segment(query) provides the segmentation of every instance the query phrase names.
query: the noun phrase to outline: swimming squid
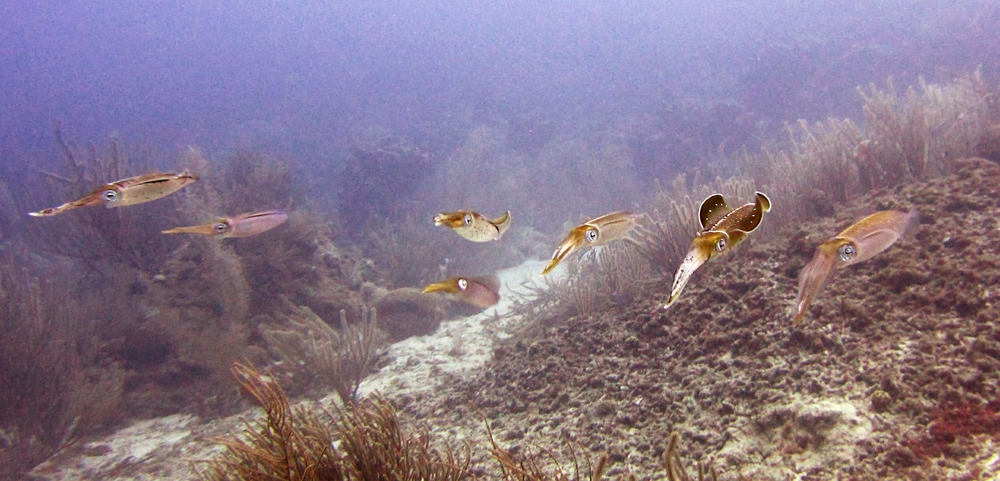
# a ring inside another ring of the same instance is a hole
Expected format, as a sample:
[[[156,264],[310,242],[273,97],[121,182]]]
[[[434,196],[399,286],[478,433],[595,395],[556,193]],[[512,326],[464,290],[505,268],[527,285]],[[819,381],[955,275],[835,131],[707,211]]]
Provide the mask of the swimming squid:
[[[425,293],[436,292],[445,292],[451,294],[458,299],[469,304],[482,308],[486,308],[498,304],[500,297],[499,292],[500,284],[497,278],[493,276],[485,277],[452,277],[440,282],[429,285],[421,292]]]
[[[462,237],[474,242],[485,242],[493,240],[499,240],[510,225],[511,220],[509,210],[496,219],[489,219],[475,212],[462,210],[454,212],[437,214],[434,218],[434,225],[449,227]]]
[[[745,204],[735,209],[730,208],[721,194],[714,194],[705,199],[700,207],[699,216],[703,230],[694,238],[688,253],[677,270],[673,283],[670,298],[663,307],[668,307],[675,302],[695,271],[709,260],[732,251],[736,247],[753,231],[760,225],[764,213],[770,211],[771,205],[769,198],[761,192],[755,192],[755,203]]]
[[[885,250],[902,237],[915,231],[919,220],[917,211],[912,209],[908,212],[892,210],[878,212],[863,218],[817,248],[812,260],[800,272],[798,278],[798,292],[794,325],[799,325],[809,305],[831,276],[834,267],[843,268],[869,259]]]
[[[545,275],[555,268],[563,259],[578,249],[588,246],[592,247],[604,245],[623,237],[635,226],[638,215],[627,212],[613,212],[586,222],[571,230],[554,253],[549,264],[543,270],[542,275]]]
[[[218,236],[222,238],[237,237],[250,237],[272,229],[285,222],[288,216],[285,212],[276,210],[256,213],[247,213],[230,217],[224,217],[208,223],[194,226],[180,227],[163,231],[164,234],[196,234],[212,236]]]
[[[104,185],[81,198],[56,207],[29,213],[29,215],[39,217],[52,216],[77,208],[102,204],[109,208],[133,205],[152,201],[169,195],[198,180],[198,176],[185,171],[181,173],[149,173],[121,180]]]

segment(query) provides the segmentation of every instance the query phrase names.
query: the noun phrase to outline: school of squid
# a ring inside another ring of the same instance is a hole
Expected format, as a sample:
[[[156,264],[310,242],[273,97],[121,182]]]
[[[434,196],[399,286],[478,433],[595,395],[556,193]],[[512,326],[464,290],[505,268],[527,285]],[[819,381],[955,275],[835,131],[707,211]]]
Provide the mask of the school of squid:
[[[902,239],[912,236],[918,227],[919,217],[915,209],[906,212],[889,210],[874,213],[859,220],[818,246],[812,259],[799,273],[797,294],[792,315],[793,325],[798,326],[806,316],[808,308],[837,269],[842,269],[872,258]],[[721,194],[710,195],[699,206],[699,219],[702,230],[695,235],[688,251],[677,268],[664,310],[674,304],[699,268],[710,261],[734,251],[761,223],[773,206],[765,193],[755,192],[754,201],[732,208]],[[108,183],[79,198],[55,207],[29,213],[32,217],[51,217],[79,208],[100,205],[110,208],[138,205],[168,196],[199,180],[198,176],[185,171],[180,173],[153,172]],[[626,237],[644,216],[624,211],[616,211],[589,220],[570,230],[556,249],[541,275],[547,275],[572,253],[588,248],[599,248]],[[167,229],[162,234],[192,234],[224,238],[254,237],[287,222],[288,216],[283,210],[268,210],[220,217],[201,224]],[[439,213],[433,220],[434,225],[448,228],[471,242],[499,241],[510,226],[512,218],[509,210],[492,219],[470,210]],[[500,283],[494,275],[482,276],[454,276],[426,286],[423,293],[445,292],[462,302],[484,309],[497,304],[500,299]]]

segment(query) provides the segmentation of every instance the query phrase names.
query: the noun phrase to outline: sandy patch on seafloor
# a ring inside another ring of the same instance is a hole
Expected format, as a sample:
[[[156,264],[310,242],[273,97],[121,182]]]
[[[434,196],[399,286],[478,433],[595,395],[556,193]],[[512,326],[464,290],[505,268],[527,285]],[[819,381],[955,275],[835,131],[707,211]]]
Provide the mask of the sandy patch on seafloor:
[[[501,299],[498,304],[475,315],[443,322],[440,328],[432,335],[413,337],[391,345],[387,351],[393,362],[365,380],[359,390],[359,397],[376,391],[392,396],[431,393],[435,386],[442,381],[442,374],[457,375],[482,365],[491,357],[494,340],[506,337],[503,329],[518,320],[510,314],[516,301],[523,300],[524,290],[518,288],[524,283],[537,282],[546,263],[542,261],[527,261],[519,266],[501,271],[497,274],[502,286],[500,291]],[[565,273],[565,269],[557,269],[550,277],[557,278]]]
[[[807,398],[795,396],[783,403],[774,405],[767,414],[758,419],[749,419],[740,426],[733,426],[735,434],[716,455],[719,459],[731,459],[746,465],[739,471],[751,479],[778,479],[800,473],[807,473],[816,467],[842,465],[851,462],[857,453],[857,444],[872,434],[873,428],[871,415],[863,404],[863,396],[858,395],[842,397]],[[783,425],[781,429],[769,429],[761,424],[767,423],[769,417],[778,418]]]
[[[187,479],[197,478],[196,470],[201,462],[209,459],[221,449],[215,438],[243,430],[243,419],[251,419],[261,415],[256,408],[233,416],[202,423],[194,415],[174,415],[136,422],[111,434],[72,447],[54,456],[28,474],[37,480],[116,479],[145,480]],[[447,382],[447,374],[459,375],[484,364],[491,354],[494,340],[503,337],[502,328],[518,320],[509,314],[516,300],[523,300],[526,293],[521,283],[537,281],[545,265],[544,261],[528,261],[518,266],[500,271],[497,275],[501,282],[501,302],[477,315],[444,322],[434,334],[407,339],[389,346],[388,353],[393,361],[362,383],[359,396],[378,391],[389,396],[408,395],[433,396],[439,383]],[[332,394],[318,402],[325,404],[335,402],[336,395]],[[562,275],[566,270],[560,268],[549,277]]]

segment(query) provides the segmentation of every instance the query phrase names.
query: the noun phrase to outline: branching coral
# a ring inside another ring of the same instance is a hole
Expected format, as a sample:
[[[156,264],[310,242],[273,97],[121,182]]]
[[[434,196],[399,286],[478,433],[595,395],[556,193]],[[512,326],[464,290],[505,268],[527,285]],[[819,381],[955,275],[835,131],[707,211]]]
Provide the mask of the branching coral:
[[[470,452],[456,453],[447,443],[442,450],[434,446],[430,432],[420,431],[414,435],[406,433],[400,424],[395,409],[386,399],[376,395],[339,411],[336,428],[343,457],[351,469],[351,479],[367,480],[419,480],[440,481],[464,479],[469,478]]]
[[[336,303],[326,296],[330,290],[323,286],[324,278],[332,277],[338,272],[331,272],[322,258],[325,252],[333,250],[325,224],[299,206],[299,196],[289,168],[268,157],[250,151],[238,151],[226,159],[217,173],[211,174],[211,166],[196,149],[188,149],[183,157],[206,172],[203,182],[193,185],[184,207],[190,213],[187,222],[198,223],[220,216],[276,209],[289,211],[289,222],[258,237],[219,242],[216,238],[211,240],[236,254],[251,292],[251,312],[255,314],[281,309],[281,296],[289,297],[296,302],[318,310],[328,310],[326,305]],[[344,305],[329,309],[334,311]]]
[[[379,349],[384,341],[384,337],[378,328],[378,323],[375,309],[363,310],[360,322],[356,325],[347,325],[345,310],[340,313],[341,330],[338,337],[338,346],[332,369],[332,377],[336,391],[344,403],[355,401],[361,381],[370,374],[374,366]]]
[[[767,186],[767,192],[776,207],[773,214],[778,225],[832,213],[831,202],[844,202],[859,195],[865,190],[861,176],[875,176],[874,165],[861,166],[856,158],[864,152],[868,144],[863,141],[863,134],[860,128],[850,120],[829,119],[825,122],[811,126],[804,121],[786,126],[789,136],[790,147],[784,150],[766,147],[756,156],[745,157],[743,161],[747,166],[746,171],[761,185]],[[868,169],[862,174],[860,169]]]
[[[667,448],[663,454],[663,464],[667,477],[668,481],[689,481],[692,479],[685,468],[678,452],[678,448],[679,434],[675,432],[670,437]],[[696,465],[698,481],[710,480],[713,481],[718,481],[718,474],[714,467],[709,464],[699,463]],[[743,479],[742,474],[739,478]]]
[[[247,321],[252,294],[246,282],[240,259],[215,239],[194,239],[174,251],[154,278],[142,277],[132,284],[130,302],[140,308],[136,314],[119,313],[119,318],[101,334],[108,339],[108,353],[130,371],[129,409],[134,416],[162,415],[183,410],[194,410],[201,415],[217,415],[235,407],[239,400],[235,384],[231,380],[229,369],[233,362],[255,355],[249,344],[251,326]]]
[[[693,182],[694,188],[689,187],[686,176],[681,174],[665,189],[661,187],[652,202],[650,212],[645,215],[645,219],[633,230],[628,240],[659,274],[663,278],[671,278],[677,266],[688,250],[693,236],[702,230],[698,215],[701,201],[714,193],[720,193],[734,206],[753,197],[754,183],[747,178],[734,177],[724,181],[717,177],[714,184],[701,184],[697,178]]]
[[[371,373],[385,337],[378,328],[376,312],[374,308],[362,310],[361,321],[354,325],[348,325],[345,311],[340,311],[340,330],[335,330],[307,307],[297,306],[286,300],[288,328],[262,328],[262,333],[273,351],[287,367],[289,376],[296,377],[300,366],[305,366],[310,374],[308,379],[302,380],[306,386],[333,386],[344,404],[355,402],[360,382]]]
[[[609,304],[622,305],[631,301],[642,291],[644,283],[648,282],[651,272],[648,260],[634,243],[618,243],[602,247],[598,250],[590,250],[579,256],[567,260],[566,264],[567,274],[565,280],[554,284],[555,293],[560,302],[573,307],[578,314],[587,314],[599,311]]]
[[[890,81],[886,91],[879,91],[873,84],[870,95],[859,90],[864,100],[864,109],[866,120],[865,135],[873,141],[869,146],[868,158],[859,159],[866,163],[880,165],[882,178],[872,175],[870,188],[881,187],[880,183],[890,186],[905,180],[922,180],[954,171],[947,161],[967,157],[975,151],[975,147],[987,123],[989,90],[985,86],[981,73],[977,71],[969,77],[957,80],[946,86],[925,83],[921,78],[920,89],[909,88],[904,95],[898,94]]]
[[[569,297],[569,304],[575,309],[576,313],[584,315],[593,312],[604,306],[607,300],[603,287],[602,278],[599,271],[595,272],[600,264],[594,251],[589,251],[578,257],[576,262],[567,263],[567,276],[562,302],[565,302],[565,297]]]
[[[407,287],[422,286],[440,279],[442,273],[442,268],[450,255],[447,244],[432,236],[439,233],[429,229],[430,219],[423,222],[412,216],[406,216],[394,222],[381,221],[370,233],[368,249],[379,274],[386,283],[396,287]]]
[[[518,293],[509,312],[509,316],[519,319],[519,322],[509,324],[502,329],[509,335],[519,340],[533,337],[557,320],[565,317],[570,314],[575,302],[570,291],[572,285],[567,276],[544,276],[541,285],[534,279],[523,281],[519,286],[519,290],[511,289]],[[579,261],[579,257],[570,257],[566,263],[568,269],[575,269]]]
[[[598,254],[598,265],[611,299],[616,304],[622,304],[630,302],[642,292],[643,283],[648,281],[652,273],[650,263],[633,244],[625,243],[620,243],[604,247]]]
[[[846,203],[865,193],[916,180],[925,180],[955,171],[953,162],[975,153],[978,143],[990,120],[991,94],[978,71],[970,76],[945,85],[921,83],[919,89],[909,89],[903,94],[898,93],[890,81],[886,90],[880,90],[873,85],[868,92],[858,89],[863,101],[864,125],[860,126],[849,120],[831,119],[811,126],[803,121],[788,127],[789,145],[784,150],[768,145],[759,154],[746,156],[742,160],[743,169],[757,184],[765,187],[776,207],[772,224],[785,225],[832,213],[831,203]]]
[[[246,422],[246,429],[243,437],[236,436],[220,440],[225,447],[222,454],[209,462],[209,471],[201,474],[204,479],[217,481],[233,479],[248,480],[348,480],[346,470],[333,444],[334,440],[330,427],[331,422],[322,415],[327,413],[303,408],[293,411],[280,385],[251,368],[238,364],[233,367],[233,373],[242,386],[263,408],[265,419],[257,423]]]
[[[390,481],[429,480],[444,481],[469,478],[469,455],[456,453],[451,447],[438,448],[432,444],[430,434],[421,431],[415,434],[407,433],[400,424],[394,407],[379,395],[331,412],[306,406],[292,408],[280,386],[272,380],[247,366],[235,365],[233,372],[245,390],[254,397],[264,410],[265,419],[256,423],[247,423],[245,435],[222,439],[225,448],[222,454],[208,462],[208,471],[202,474],[203,480],[311,480]]]
[[[10,252],[2,253],[0,268],[0,478],[13,479],[54,453],[116,418],[123,387],[123,373],[114,365],[99,365],[92,347],[85,342],[92,333],[79,306],[68,292],[70,275],[58,269],[46,273],[49,280],[44,281],[33,275]]]
[[[233,214],[252,211],[276,209],[290,210],[300,203],[299,194],[296,190],[291,170],[287,162],[281,162],[253,151],[239,150],[228,157],[224,163],[224,170],[206,181],[218,195],[218,209],[227,214]]]
[[[165,238],[155,226],[162,222],[165,226],[177,220],[176,209],[182,196],[174,195],[148,204],[135,207],[113,209],[93,208],[81,209],[58,217],[37,219],[27,224],[29,239],[42,250],[87,261],[95,265],[104,262],[124,265],[145,272],[153,272],[169,253],[175,241]],[[83,196],[98,186],[151,170],[150,166],[128,158],[117,141],[111,140],[106,151],[101,152],[92,144],[86,149],[75,149],[64,140],[58,125],[53,130],[63,158],[66,174],[43,172],[50,184],[50,196],[22,196],[31,200],[32,206],[20,205],[23,212],[62,203]]]

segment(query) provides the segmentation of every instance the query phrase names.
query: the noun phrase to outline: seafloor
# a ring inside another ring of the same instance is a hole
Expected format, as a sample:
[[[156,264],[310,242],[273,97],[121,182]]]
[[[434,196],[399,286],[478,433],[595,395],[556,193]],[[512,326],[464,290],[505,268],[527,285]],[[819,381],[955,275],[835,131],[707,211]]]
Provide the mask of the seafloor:
[[[558,449],[567,437],[593,454],[608,451],[614,464],[611,473],[630,471],[641,477],[662,475],[659,459],[671,430],[680,432],[688,460],[715,458],[716,468],[729,472],[737,471],[751,479],[985,479],[1000,476],[1000,460],[995,443],[1000,430],[1000,304],[1000,166],[983,160],[962,161],[959,174],[871,194],[833,217],[776,234],[701,269],[678,302],[667,311],[660,310],[670,287],[664,282],[651,296],[626,306],[555,322],[535,337],[505,343],[479,373],[441,391],[437,398],[409,405],[407,409],[436,427],[476,422],[475,405],[487,415],[505,446],[522,445],[524,450]],[[838,272],[813,305],[801,327],[790,325],[798,270],[811,259],[815,246],[870,212],[911,207],[919,209],[922,218],[915,238],[899,243],[872,260]]]
[[[544,326],[499,341],[488,334],[505,322],[488,312],[476,317],[444,323],[436,336],[407,340],[389,350],[394,360],[362,388],[380,390],[400,407],[404,421],[424,423],[444,439],[473,441],[477,472],[488,475],[496,469],[486,452],[485,417],[502,447],[566,463],[570,446],[582,457],[610,453],[612,479],[631,472],[641,479],[665,479],[659,460],[670,432],[681,433],[681,455],[687,462],[712,462],[726,479],[845,479],[997,479],[1000,475],[997,437],[1000,433],[1000,330],[997,326],[1000,262],[1000,167],[985,160],[960,161],[958,174],[873,193],[822,221],[760,236],[741,249],[700,269],[678,302],[667,311],[660,308],[667,295],[667,281],[656,283],[638,301],[572,317],[536,320]],[[235,418],[200,425],[192,417],[173,417],[140,424],[69,451],[34,470],[38,479],[181,479],[193,476],[192,467],[212,454],[213,438],[241,427]],[[838,272],[815,301],[801,327],[790,325],[798,270],[809,261],[816,245],[876,209],[919,209],[919,232],[871,260]]]

